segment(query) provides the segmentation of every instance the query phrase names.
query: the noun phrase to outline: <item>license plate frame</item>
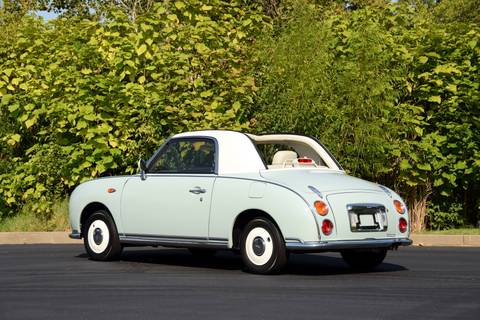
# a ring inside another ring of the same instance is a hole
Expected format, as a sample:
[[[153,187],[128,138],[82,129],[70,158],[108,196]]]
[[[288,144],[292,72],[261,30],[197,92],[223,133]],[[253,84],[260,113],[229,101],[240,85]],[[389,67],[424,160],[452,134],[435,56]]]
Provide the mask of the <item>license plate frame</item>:
[[[386,231],[388,227],[386,210],[384,205],[379,204],[348,204],[347,207],[349,218],[351,230],[353,232],[379,232]]]

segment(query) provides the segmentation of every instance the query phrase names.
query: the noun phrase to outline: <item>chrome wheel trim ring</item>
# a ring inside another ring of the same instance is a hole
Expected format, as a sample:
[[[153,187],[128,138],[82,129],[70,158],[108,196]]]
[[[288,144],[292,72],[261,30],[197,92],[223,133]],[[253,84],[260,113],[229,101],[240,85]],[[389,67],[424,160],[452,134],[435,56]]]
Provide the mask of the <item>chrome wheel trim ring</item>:
[[[246,254],[250,262],[258,266],[265,265],[271,258],[273,254],[273,241],[272,237],[269,232],[265,229],[261,227],[256,227],[250,231],[246,237],[245,246]],[[262,250],[256,250],[254,246],[259,244],[259,238],[263,242],[263,246]],[[260,252],[262,254],[256,254]]]
[[[107,248],[109,243],[110,235],[108,227],[106,223],[102,220],[98,219],[99,220],[95,220],[90,224],[87,235],[89,248],[95,253],[100,254],[104,252]]]

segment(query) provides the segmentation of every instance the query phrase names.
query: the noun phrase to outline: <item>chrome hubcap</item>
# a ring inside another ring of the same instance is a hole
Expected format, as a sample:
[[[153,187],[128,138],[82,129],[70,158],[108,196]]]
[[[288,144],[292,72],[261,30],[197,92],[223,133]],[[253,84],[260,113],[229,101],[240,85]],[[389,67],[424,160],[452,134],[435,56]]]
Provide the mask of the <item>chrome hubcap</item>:
[[[261,256],[265,251],[265,241],[260,237],[256,237],[253,241],[253,249],[254,253],[258,256]]]
[[[101,244],[103,240],[103,236],[102,231],[100,228],[95,228],[94,232],[93,237],[95,244],[99,245]]]
[[[250,262],[256,265],[261,266],[266,264],[270,260],[273,255],[273,250],[274,250],[272,238],[269,232],[265,228],[261,227],[256,227],[250,230],[246,238],[245,243],[246,255]]]

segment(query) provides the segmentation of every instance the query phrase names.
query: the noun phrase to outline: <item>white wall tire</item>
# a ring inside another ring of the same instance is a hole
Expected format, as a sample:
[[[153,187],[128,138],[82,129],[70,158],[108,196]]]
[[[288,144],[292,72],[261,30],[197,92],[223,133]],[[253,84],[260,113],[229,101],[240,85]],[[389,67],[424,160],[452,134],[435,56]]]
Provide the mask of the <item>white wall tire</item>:
[[[84,244],[87,252],[92,259],[102,261],[113,260],[119,258],[122,250],[115,224],[109,214],[103,210],[99,210],[90,216],[86,221],[83,227]]]
[[[287,257],[284,240],[281,234],[275,225],[270,221],[264,218],[256,218],[249,222],[244,228],[241,243],[242,258],[248,271],[255,273],[264,274],[276,273],[282,270],[287,262]]]
[[[91,223],[87,232],[88,242],[91,250],[97,254],[102,254],[107,248],[110,241],[110,233],[107,224],[103,220],[97,219],[99,220],[95,220]]]
[[[254,264],[258,266],[265,265],[271,258],[273,254],[273,248],[272,237],[268,231],[264,228],[260,227],[256,227],[249,231],[247,236],[245,245],[246,253],[250,261]]]

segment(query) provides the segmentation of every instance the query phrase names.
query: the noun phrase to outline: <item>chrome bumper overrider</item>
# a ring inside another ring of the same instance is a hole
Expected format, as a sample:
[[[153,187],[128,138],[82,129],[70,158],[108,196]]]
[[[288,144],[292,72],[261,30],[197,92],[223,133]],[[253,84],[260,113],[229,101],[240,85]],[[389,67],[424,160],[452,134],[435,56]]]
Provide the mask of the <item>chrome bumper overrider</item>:
[[[69,236],[70,238],[75,239],[81,239],[81,233],[76,230],[73,230],[71,234]]]
[[[286,244],[287,250],[294,251],[332,251],[350,249],[375,248],[385,248],[402,246],[406,246],[412,244],[412,240],[408,239],[398,239],[376,239],[354,240],[328,241],[316,241],[302,242],[299,240],[291,240],[287,239]]]

